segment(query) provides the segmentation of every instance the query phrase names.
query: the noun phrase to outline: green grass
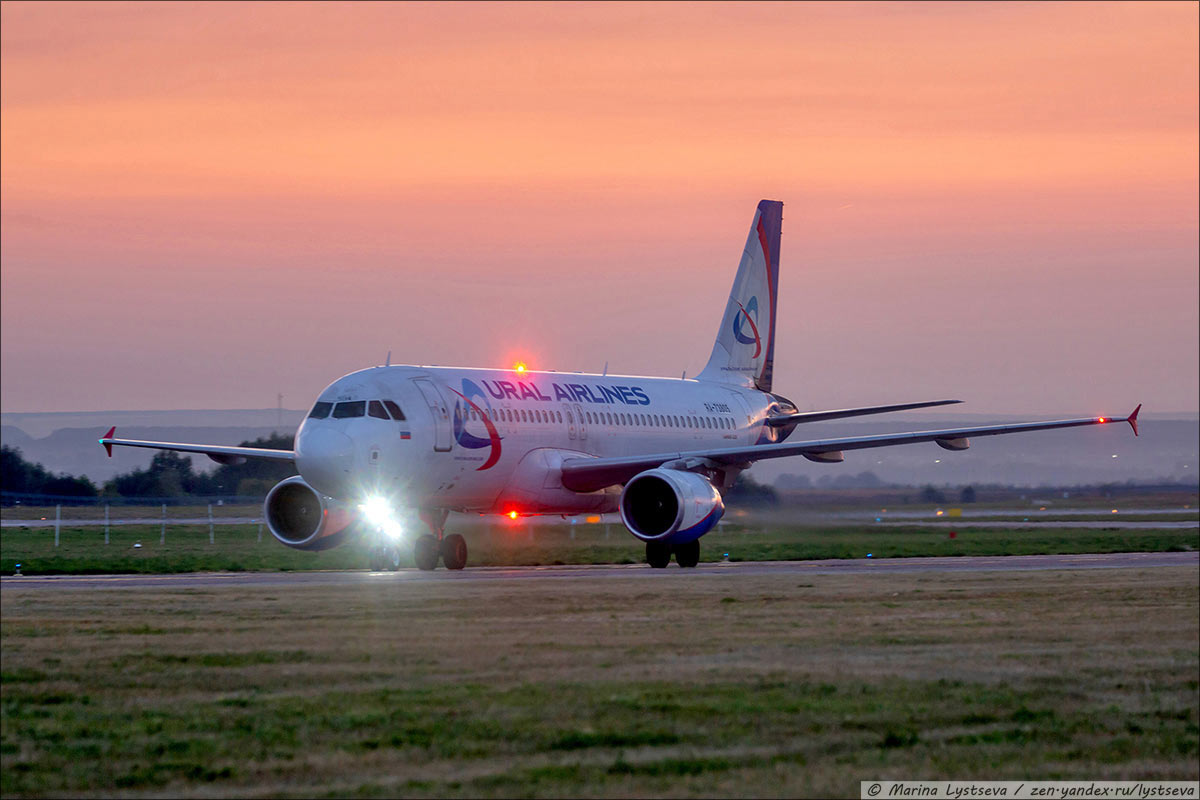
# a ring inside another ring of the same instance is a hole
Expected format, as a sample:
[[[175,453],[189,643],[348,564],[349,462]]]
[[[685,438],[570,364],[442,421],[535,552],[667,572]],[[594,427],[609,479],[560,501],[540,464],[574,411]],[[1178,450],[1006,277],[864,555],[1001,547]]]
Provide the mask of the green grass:
[[[858,796],[860,779],[1197,779],[1200,735],[1200,599],[1194,566],[1153,570],[845,576],[829,575],[739,577],[675,571],[609,579],[409,582],[389,576],[352,586],[38,591],[6,583],[0,617],[0,791],[5,797],[128,794],[187,796]]]
[[[213,544],[209,544],[207,526],[167,525],[165,544],[160,544],[159,525],[113,527],[109,545],[104,545],[103,530],[92,527],[63,527],[57,549],[52,528],[6,528],[0,536],[0,571],[10,575],[19,562],[24,574],[165,573],[200,571],[363,569],[369,563],[363,541],[320,553],[301,552],[279,544],[266,531],[259,542],[257,525],[216,525]],[[1097,553],[1200,549],[1200,530],[1047,529],[1015,528],[1007,529],[957,527],[954,540],[945,528],[837,524],[777,526],[765,528],[726,523],[702,540],[702,560],[720,561],[727,552],[731,561],[844,558],[967,555],[1013,555],[1047,553]],[[460,528],[468,542],[471,566],[490,566],[613,563],[642,563],[645,547],[618,525],[594,525],[481,526],[472,519]],[[411,550],[402,546],[403,564],[411,567]]]

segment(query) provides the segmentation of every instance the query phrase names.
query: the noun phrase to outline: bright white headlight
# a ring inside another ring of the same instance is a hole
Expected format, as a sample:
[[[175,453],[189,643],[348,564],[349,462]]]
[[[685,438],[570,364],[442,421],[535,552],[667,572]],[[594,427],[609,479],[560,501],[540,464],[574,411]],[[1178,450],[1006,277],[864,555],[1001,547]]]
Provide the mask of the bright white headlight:
[[[378,530],[391,539],[399,539],[403,534],[403,528],[400,522],[396,518],[391,503],[383,496],[371,495],[358,507],[368,524]]]
[[[365,518],[372,526],[383,527],[392,522],[393,516],[391,506],[385,498],[378,496],[369,496],[359,507]]]

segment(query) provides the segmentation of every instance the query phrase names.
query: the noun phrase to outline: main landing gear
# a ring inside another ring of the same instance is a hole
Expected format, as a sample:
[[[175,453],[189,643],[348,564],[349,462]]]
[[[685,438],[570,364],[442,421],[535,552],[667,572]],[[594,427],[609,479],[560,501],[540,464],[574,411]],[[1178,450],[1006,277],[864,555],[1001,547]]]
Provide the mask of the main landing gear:
[[[653,568],[661,569],[667,567],[673,554],[678,565],[682,568],[695,568],[699,562],[700,552],[700,544],[698,539],[686,543],[673,545],[669,543],[657,542],[646,542],[646,561]]]
[[[440,558],[448,570],[462,570],[466,565],[468,554],[466,542],[460,534],[444,535],[444,524],[449,512],[443,509],[422,509],[419,516],[432,533],[420,535],[414,543],[414,560],[418,568],[424,571],[431,571],[435,569]]]

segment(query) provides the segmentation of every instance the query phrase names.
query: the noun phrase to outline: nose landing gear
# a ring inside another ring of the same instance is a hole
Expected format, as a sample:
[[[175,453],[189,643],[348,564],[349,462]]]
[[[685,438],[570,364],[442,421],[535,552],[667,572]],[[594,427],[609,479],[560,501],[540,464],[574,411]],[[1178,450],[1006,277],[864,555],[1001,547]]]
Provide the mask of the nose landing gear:
[[[372,547],[369,552],[370,570],[375,571],[398,571],[401,558],[399,549],[395,545],[388,543],[379,543]]]

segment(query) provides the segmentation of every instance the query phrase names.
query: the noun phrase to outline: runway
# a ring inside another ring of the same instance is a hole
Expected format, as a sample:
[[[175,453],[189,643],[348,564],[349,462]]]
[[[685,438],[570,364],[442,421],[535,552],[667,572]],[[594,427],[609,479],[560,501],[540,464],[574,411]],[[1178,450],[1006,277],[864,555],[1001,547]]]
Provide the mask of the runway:
[[[0,577],[0,590],[7,592],[84,589],[183,589],[237,587],[360,585],[383,583],[444,581],[469,582],[548,580],[569,580],[581,578],[659,580],[673,576],[703,580],[711,577],[794,576],[833,574],[909,573],[930,572],[939,573],[1035,571],[1148,568],[1200,566],[1200,552],[1147,553],[858,559],[781,562],[709,562],[686,572],[674,566],[659,571],[644,565],[588,565],[469,568],[458,573],[440,569],[429,573],[409,568],[395,572],[346,571],[199,573],[159,575],[17,576]]]

